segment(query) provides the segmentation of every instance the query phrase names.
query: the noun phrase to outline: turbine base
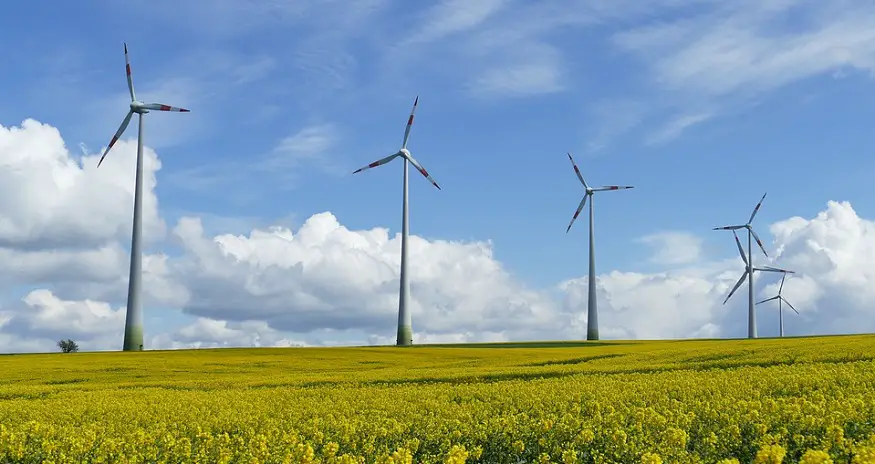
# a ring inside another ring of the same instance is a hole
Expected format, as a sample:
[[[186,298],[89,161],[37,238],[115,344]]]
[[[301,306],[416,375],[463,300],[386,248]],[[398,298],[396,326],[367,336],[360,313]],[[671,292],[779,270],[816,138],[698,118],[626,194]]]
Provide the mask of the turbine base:
[[[398,326],[396,345],[399,346],[408,346],[412,345],[412,328],[409,326]]]
[[[143,331],[142,327],[126,327],[123,345],[123,351],[143,351]]]
[[[599,339],[599,333],[597,329],[592,330],[588,329],[587,332],[587,340],[590,341],[598,341]]]

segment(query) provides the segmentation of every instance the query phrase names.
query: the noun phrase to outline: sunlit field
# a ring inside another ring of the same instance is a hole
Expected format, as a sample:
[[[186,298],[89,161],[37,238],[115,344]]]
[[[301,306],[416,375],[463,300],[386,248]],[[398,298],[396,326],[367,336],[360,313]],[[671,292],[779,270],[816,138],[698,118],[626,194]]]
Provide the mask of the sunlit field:
[[[352,348],[236,349],[123,353],[85,353],[0,356],[0,462],[120,462],[463,463],[555,462],[559,463],[828,462],[875,463],[875,336],[709,341],[554,343]]]

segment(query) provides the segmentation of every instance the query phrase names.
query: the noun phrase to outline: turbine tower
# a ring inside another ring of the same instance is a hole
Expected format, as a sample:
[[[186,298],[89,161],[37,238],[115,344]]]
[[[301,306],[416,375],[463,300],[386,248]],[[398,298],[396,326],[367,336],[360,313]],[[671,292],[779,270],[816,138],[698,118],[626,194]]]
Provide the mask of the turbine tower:
[[[189,110],[156,103],[147,104],[136,99],[127,48],[125,42],[124,47],[127,80],[130,97],[129,111],[98,162],[98,168],[109,151],[122,135],[135,113],[139,115],[138,141],[132,236],[129,278],[125,328],[123,347],[123,351],[141,351],[143,346],[142,310],[141,303],[141,242],[142,228],[143,138],[143,117],[151,110],[177,112],[189,112]]]
[[[406,148],[414,119],[414,114],[418,104],[418,95],[414,102],[405,130],[401,147],[398,152],[370,164],[353,172],[353,174],[367,170],[388,163],[399,156],[403,161],[403,189],[402,212],[402,229],[400,275],[399,305],[397,335],[396,345],[401,346],[412,345],[412,323],[408,304],[409,300],[408,249],[409,223],[408,200],[408,162],[412,165],[440,191],[439,186],[422,165],[412,157],[411,152]]]
[[[595,258],[593,204],[593,200],[590,198],[589,209],[589,267],[588,290],[587,333],[587,340],[599,340],[597,306],[595,267]],[[595,192],[630,189],[634,186],[606,186],[593,188],[588,185],[584,179],[578,167],[569,152],[567,154],[576,174],[579,180],[584,187],[586,192],[566,230],[568,232],[584,207],[588,198],[593,196]]]
[[[756,338],[756,323],[754,310],[752,285],[754,272],[781,272],[786,273],[790,271],[769,266],[758,267],[754,267],[752,261],[746,257],[739,239],[734,229],[731,229],[739,252],[742,259],[745,264],[745,270],[742,275],[726,298],[723,303],[725,305],[734,293],[743,283],[749,276],[749,317],[748,338]],[[750,237],[748,245],[750,251]]]
[[[784,336],[783,317],[783,312],[782,303],[786,303],[798,316],[799,313],[786,298],[782,297],[782,291],[787,274],[793,274],[793,271],[782,271],[783,273],[782,279],[779,288],[778,294],[775,296],[761,301],[755,304],[759,305],[759,304],[774,300],[778,300],[779,304],[779,336],[782,337]]]

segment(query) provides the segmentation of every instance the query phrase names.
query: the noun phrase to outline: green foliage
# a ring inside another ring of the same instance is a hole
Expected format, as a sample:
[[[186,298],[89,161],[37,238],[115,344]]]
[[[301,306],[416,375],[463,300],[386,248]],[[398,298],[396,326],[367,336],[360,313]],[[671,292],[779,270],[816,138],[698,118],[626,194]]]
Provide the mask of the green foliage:
[[[63,353],[67,353],[78,352],[79,348],[75,341],[71,339],[67,339],[65,340],[61,340],[57,342],[57,346],[60,348]]]

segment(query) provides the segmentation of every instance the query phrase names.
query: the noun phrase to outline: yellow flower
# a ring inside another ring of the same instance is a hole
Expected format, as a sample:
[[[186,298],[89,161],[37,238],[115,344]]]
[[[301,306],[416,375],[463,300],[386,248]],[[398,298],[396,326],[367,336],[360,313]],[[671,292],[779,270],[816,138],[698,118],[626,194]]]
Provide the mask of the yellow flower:
[[[519,453],[521,453],[525,451],[525,445],[523,441],[519,440],[518,440],[513,443],[513,449]]]
[[[464,464],[466,461],[469,453],[466,450],[464,446],[454,445],[451,449],[445,461],[445,464]]]
[[[832,464],[833,462],[828,453],[824,451],[820,450],[807,450],[802,456],[800,460],[800,464]]]
[[[865,448],[861,448],[856,451],[852,459],[851,464],[875,464],[875,447],[867,447]]]
[[[756,464],[781,464],[786,453],[786,451],[782,446],[775,444],[762,446],[758,451],[753,462]]]

